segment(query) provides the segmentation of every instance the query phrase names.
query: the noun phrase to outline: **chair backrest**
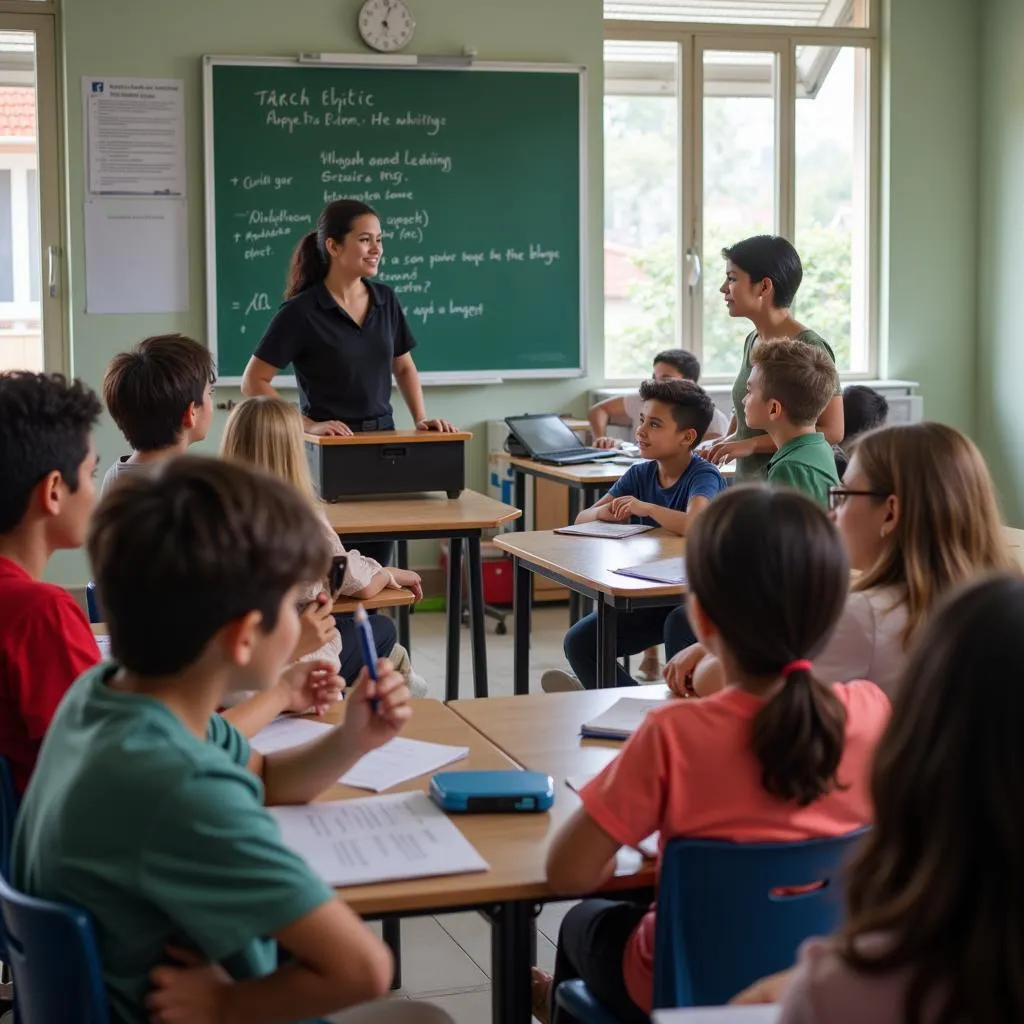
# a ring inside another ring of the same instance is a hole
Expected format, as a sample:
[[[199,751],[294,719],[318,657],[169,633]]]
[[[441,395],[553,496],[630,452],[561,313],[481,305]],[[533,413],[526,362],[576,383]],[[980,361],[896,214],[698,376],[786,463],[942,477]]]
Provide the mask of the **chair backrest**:
[[[10,765],[6,757],[0,756],[0,873],[5,877],[9,877],[10,852],[13,838],[14,824],[19,804],[19,798],[13,782],[13,776]]]
[[[841,923],[843,910],[842,869],[866,828],[844,836],[789,843],[738,843],[708,840],[674,839],[667,844],[660,873],[657,914],[654,1008],[722,1004],[753,981],[793,965],[799,944],[807,938],[832,933]]]
[[[12,888],[5,878],[0,878],[0,905],[6,930],[7,960],[13,979],[19,1024],[109,1024],[107,1000],[95,938],[89,916],[81,909],[24,895]]]

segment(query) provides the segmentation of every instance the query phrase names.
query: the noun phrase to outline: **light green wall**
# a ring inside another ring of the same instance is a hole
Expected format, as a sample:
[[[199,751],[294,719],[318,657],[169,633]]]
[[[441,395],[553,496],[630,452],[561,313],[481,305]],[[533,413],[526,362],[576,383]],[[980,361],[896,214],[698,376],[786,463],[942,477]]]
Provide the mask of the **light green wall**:
[[[974,270],[977,251],[979,21],[980,0],[887,0],[883,30],[885,77],[884,115],[889,157],[887,173],[883,281],[888,280],[888,307],[883,321],[888,332],[888,376],[920,382],[926,416],[973,432],[977,294]]]
[[[71,256],[72,352],[74,372],[96,387],[110,356],[147,334],[175,330],[205,337],[200,57],[204,54],[293,54],[304,50],[359,51],[353,25],[360,0],[182,0],[161,4],[131,0],[67,0],[63,19],[67,93]],[[974,425],[976,285],[978,159],[979,0],[885,0],[885,115],[889,200],[884,211],[884,258],[890,285],[882,335],[888,337],[887,374],[921,381],[927,414],[971,430]],[[89,316],[84,313],[82,126],[80,84],[83,75],[136,75],[182,77],[187,83],[188,153],[192,309],[188,314],[160,316]],[[477,432],[470,454],[470,486],[483,487],[485,476],[485,421],[518,411],[548,409],[582,412],[586,390],[602,379],[602,281],[601,0],[416,0],[418,26],[413,51],[443,54],[473,45],[483,59],[576,62],[590,68],[589,149],[589,378],[429,390],[428,407]],[[88,576],[83,556],[64,552],[52,564],[50,578],[76,584]],[[116,428],[105,422],[97,439],[105,463],[125,448]],[[1021,0],[990,0],[1008,22]],[[523,330],[544,330],[530,320],[528,297],[524,297]],[[1001,374],[1013,355],[1006,349],[992,371]],[[996,29],[986,45],[1011,46]],[[1010,78],[1013,64],[1008,48],[1003,59],[1004,77]],[[238,396],[222,388],[217,399]],[[1005,201],[1016,198],[1007,183]],[[221,413],[212,434],[219,438]],[[997,441],[994,424],[986,435]]]
[[[982,33],[983,59],[981,78],[981,214],[979,278],[979,340],[978,407],[979,437],[999,487],[1009,522],[1024,526],[1024,403],[1021,396],[1021,383],[1024,379],[1024,344],[1021,339],[1022,321],[1020,310],[1021,280],[1024,269],[1024,62],[1020,53],[1024,39],[1024,4],[1019,0],[985,0]]]
[[[96,387],[111,356],[148,334],[178,330],[205,339],[205,317],[201,57],[205,54],[293,55],[303,51],[365,52],[354,28],[361,0],[180,0],[168,4],[147,0],[67,0],[64,17],[71,225],[72,358],[74,372]],[[185,79],[192,308],[188,314],[151,316],[97,316],[84,313],[83,195],[81,79],[83,75],[174,77]],[[411,51],[431,54],[458,53],[466,46],[476,47],[480,59],[574,63],[589,68],[588,129],[588,173],[590,258],[587,271],[590,282],[602,281],[602,13],[600,0],[421,0],[413,4],[418,24]],[[470,486],[484,487],[486,462],[485,420],[537,409],[583,412],[585,391],[603,376],[603,305],[599,285],[589,292],[589,378],[428,389],[427,408],[476,432],[469,456]],[[86,560],[78,553],[66,552],[54,559],[48,575],[63,583],[78,583],[87,578]],[[105,421],[97,437],[104,464],[125,448],[117,428]],[[544,324],[531,320],[529,296],[523,296],[522,330],[543,332]],[[219,438],[224,414],[219,412],[210,439]],[[237,391],[219,387],[217,400],[238,396]],[[408,418],[399,399],[396,411]]]

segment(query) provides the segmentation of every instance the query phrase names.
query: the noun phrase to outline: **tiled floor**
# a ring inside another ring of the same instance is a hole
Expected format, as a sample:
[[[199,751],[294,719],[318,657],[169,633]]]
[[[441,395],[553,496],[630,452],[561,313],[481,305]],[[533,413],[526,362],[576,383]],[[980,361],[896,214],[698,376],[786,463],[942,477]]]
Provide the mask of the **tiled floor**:
[[[396,996],[422,998],[446,1010],[458,1024],[491,1024],[490,961],[490,926],[477,913],[461,913],[435,917],[409,919],[402,922],[402,958],[403,986]],[[445,620],[442,614],[418,614],[412,616],[412,659],[417,671],[427,679],[430,696],[444,700]],[[566,606],[538,607],[533,613],[531,655],[531,691],[539,690],[540,673],[549,668],[565,668],[561,645],[568,618]],[[493,620],[487,621],[487,646],[490,695],[497,696],[512,695],[512,618],[509,614],[507,635],[497,636]],[[538,920],[538,964],[552,972],[559,924],[570,903],[546,905]],[[472,696],[471,656],[468,629],[463,628],[460,664],[460,696]]]

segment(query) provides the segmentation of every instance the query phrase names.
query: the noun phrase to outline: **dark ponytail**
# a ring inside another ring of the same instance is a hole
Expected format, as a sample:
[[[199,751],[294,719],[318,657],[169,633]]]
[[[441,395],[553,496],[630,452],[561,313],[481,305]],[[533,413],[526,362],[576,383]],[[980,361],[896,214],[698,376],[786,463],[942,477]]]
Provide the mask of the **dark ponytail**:
[[[325,280],[330,264],[327,242],[330,238],[340,244],[352,228],[353,222],[361,216],[377,216],[376,211],[364,203],[354,200],[343,199],[332,202],[323,209],[318,219],[317,228],[304,236],[294,250],[289,267],[285,297],[289,299]]]
[[[696,522],[688,537],[686,562],[690,590],[719,633],[722,643],[743,673],[759,679],[787,674],[783,685],[753,720],[752,747],[762,766],[762,786],[771,795],[806,806],[835,787],[844,744],[845,710],[830,688],[816,678],[807,666],[792,663],[812,658],[824,646],[842,610],[849,588],[849,565],[838,533],[822,509],[798,492],[755,486],[736,486],[714,501]]]

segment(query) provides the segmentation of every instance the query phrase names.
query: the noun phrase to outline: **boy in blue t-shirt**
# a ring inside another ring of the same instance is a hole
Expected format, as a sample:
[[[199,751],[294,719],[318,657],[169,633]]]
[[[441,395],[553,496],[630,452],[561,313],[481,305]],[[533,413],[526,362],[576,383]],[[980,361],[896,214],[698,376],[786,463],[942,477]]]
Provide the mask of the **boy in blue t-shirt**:
[[[726,485],[717,468],[692,451],[703,438],[715,411],[711,398],[698,385],[684,380],[649,381],[641,384],[642,413],[636,436],[644,461],[631,467],[596,504],[580,513],[576,523],[599,521],[643,523],[685,536],[693,520]],[[664,641],[669,657],[692,641],[684,607],[654,607],[618,616],[617,657],[635,654]],[[545,672],[541,684],[546,691],[597,687],[597,617],[593,613],[578,621],[565,636],[564,649],[576,678],[558,670]],[[619,666],[615,685],[632,685],[635,681]]]

